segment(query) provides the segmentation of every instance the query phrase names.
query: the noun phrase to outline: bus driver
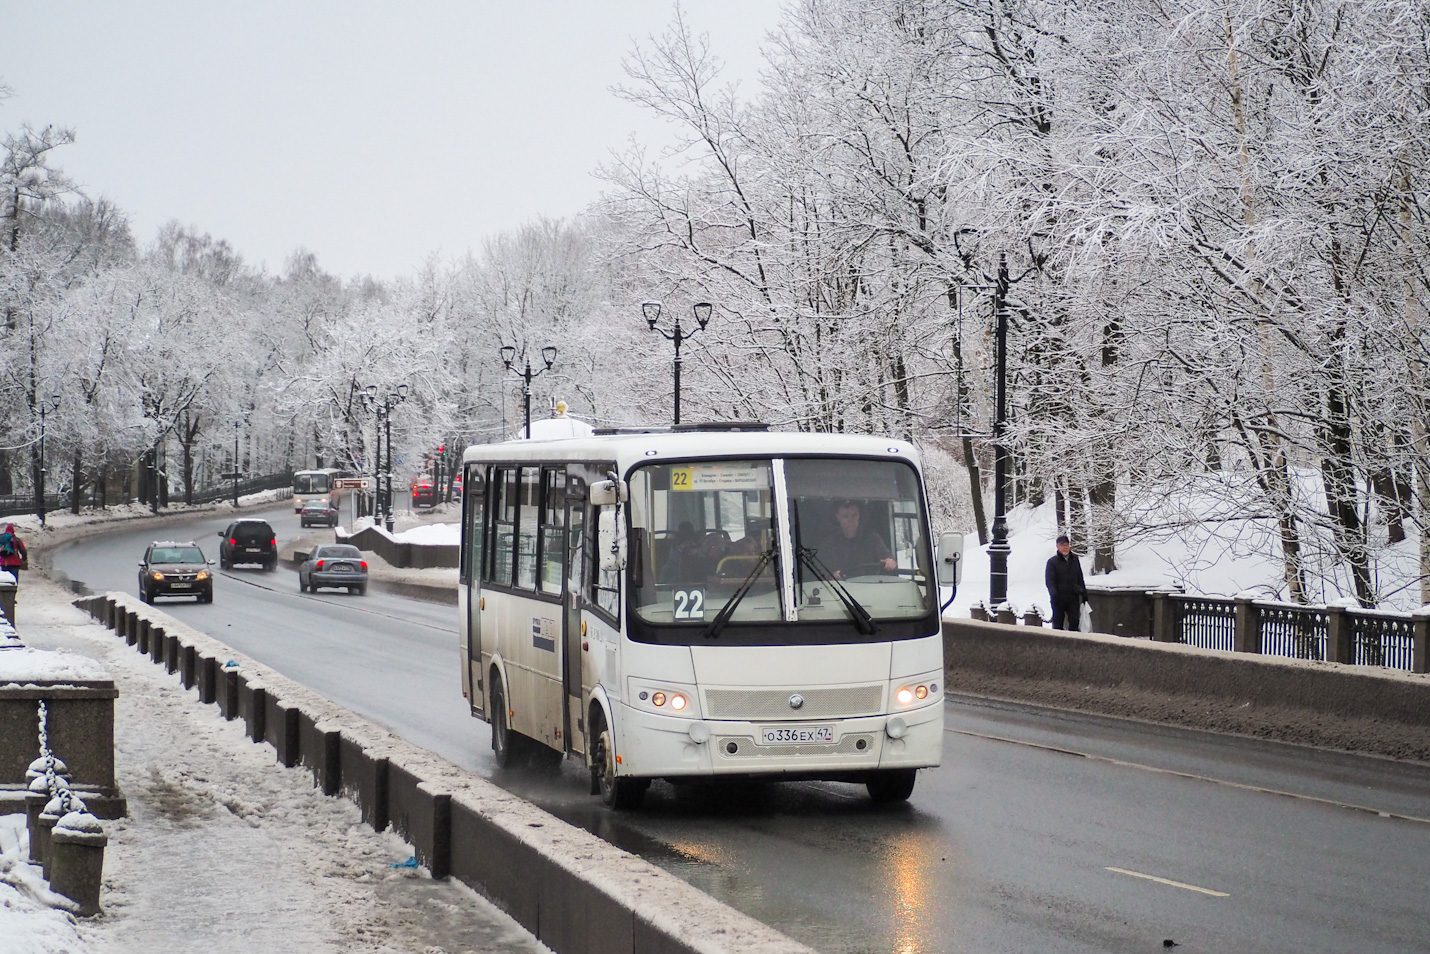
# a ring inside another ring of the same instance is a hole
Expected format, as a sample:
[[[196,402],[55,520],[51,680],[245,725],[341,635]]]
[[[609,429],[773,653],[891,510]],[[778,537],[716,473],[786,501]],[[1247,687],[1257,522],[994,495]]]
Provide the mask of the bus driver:
[[[893,571],[897,566],[887,543],[873,529],[861,527],[861,509],[853,500],[843,500],[836,505],[834,513],[838,527],[818,551],[818,558],[832,570],[836,579],[843,580],[852,576],[867,575],[881,571]]]

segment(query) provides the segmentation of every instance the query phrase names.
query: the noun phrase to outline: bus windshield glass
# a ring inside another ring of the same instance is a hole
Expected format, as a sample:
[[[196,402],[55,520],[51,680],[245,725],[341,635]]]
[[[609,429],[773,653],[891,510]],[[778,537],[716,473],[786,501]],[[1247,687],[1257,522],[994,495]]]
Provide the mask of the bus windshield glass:
[[[708,625],[735,593],[749,581],[749,587],[732,612],[731,621],[782,619],[781,595],[774,560],[760,557],[774,545],[774,517],[771,462],[767,460],[667,463],[642,467],[631,474],[631,552],[636,612],[651,622]]]
[[[911,467],[901,461],[815,458],[807,459],[702,461],[646,465],[630,476],[630,563],[634,611],[648,624],[690,625],[694,639],[708,632],[726,607],[724,625],[813,621],[854,624],[874,640],[868,621],[925,617],[931,609],[931,554],[917,477]],[[787,498],[779,508],[775,500],[776,471],[782,467]],[[780,532],[781,513],[787,514],[790,533]],[[785,610],[792,593],[795,604],[792,615]]]
[[[932,582],[932,559],[918,481],[914,469],[899,460],[817,459],[790,459],[784,464],[795,559],[793,563],[797,609],[799,620],[836,619],[852,616],[850,601],[859,605],[874,621],[916,618],[928,614],[937,595]]]
[[[293,491],[298,494],[317,494],[328,493],[330,489],[330,475],[326,473],[299,473],[294,475]]]

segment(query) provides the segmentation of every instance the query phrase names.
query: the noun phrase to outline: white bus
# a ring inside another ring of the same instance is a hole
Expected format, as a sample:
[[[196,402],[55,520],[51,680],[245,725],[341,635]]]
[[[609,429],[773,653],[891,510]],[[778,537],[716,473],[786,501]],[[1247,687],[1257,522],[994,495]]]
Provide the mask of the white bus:
[[[943,727],[943,658],[937,578],[919,464],[913,445],[888,438],[751,432],[746,429],[614,434],[474,446],[465,451],[460,586],[461,679],[473,715],[489,722],[496,760],[505,766],[528,753],[584,757],[593,789],[612,808],[637,808],[652,780],[769,778],[862,781],[875,801],[904,800],[912,793],[917,769],[940,764]],[[938,564],[946,585],[954,585],[956,554]]]
[[[335,486],[335,481],[338,477],[347,476],[345,471],[334,468],[295,471],[293,477],[293,503],[295,513],[301,511],[305,503],[313,501],[326,502],[334,509],[338,507],[343,492]]]

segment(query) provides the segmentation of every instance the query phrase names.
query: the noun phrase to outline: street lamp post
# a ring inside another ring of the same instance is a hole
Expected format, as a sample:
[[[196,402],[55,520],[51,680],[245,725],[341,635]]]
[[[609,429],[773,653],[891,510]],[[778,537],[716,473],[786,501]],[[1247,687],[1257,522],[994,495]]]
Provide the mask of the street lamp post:
[[[57,410],[60,403],[60,396],[56,394],[38,402],[39,424],[38,459],[35,473],[36,503],[37,516],[42,527],[45,526],[45,479],[46,473],[44,456],[45,434],[45,418],[47,413]]]
[[[394,525],[392,506],[392,476],[393,458],[391,442],[391,417],[394,407],[408,398],[409,385],[403,382],[386,395],[379,397],[377,385],[368,385],[362,392],[364,403],[376,410],[376,435],[377,439],[376,472],[377,486],[375,500],[374,525],[385,520],[386,529],[391,533]],[[382,465],[382,446],[385,431],[387,450],[386,469]]]
[[[681,351],[682,342],[705,329],[712,315],[713,305],[708,302],[699,302],[692,306],[698,328],[688,333],[684,333],[678,316],[673,317],[671,331],[656,327],[663,307],[659,301],[647,301],[642,304],[642,314],[650,329],[659,333],[674,344],[674,366],[673,423],[678,425],[680,421],[681,368],[682,364]]]
[[[1000,254],[997,276],[994,292],[996,365],[994,438],[995,447],[994,518],[990,543],[988,550],[990,561],[990,602],[994,608],[1006,602],[1008,582],[1008,561],[1011,548],[1008,542],[1008,529],[1006,517],[1006,489],[1009,454],[1006,439],[1007,328],[1008,324],[1007,299],[1010,282],[1005,254]]]
[[[518,375],[523,381],[523,393],[525,426],[524,433],[525,439],[531,439],[531,380],[552,369],[557,351],[553,345],[541,348],[541,356],[545,367],[533,372],[529,358],[523,350],[524,370],[519,371],[512,366],[516,356],[516,348],[508,345],[500,347],[500,354],[506,369]]]
[[[232,472],[232,483],[233,506],[238,507],[239,452],[239,438],[240,422],[234,421],[234,448]]]

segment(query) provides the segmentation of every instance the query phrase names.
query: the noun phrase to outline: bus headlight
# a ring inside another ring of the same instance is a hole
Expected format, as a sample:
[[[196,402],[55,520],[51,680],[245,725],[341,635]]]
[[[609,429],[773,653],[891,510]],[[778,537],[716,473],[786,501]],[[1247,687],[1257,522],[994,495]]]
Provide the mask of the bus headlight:
[[[711,732],[710,727],[704,722],[694,722],[688,729],[688,734],[692,741],[698,744],[702,744],[706,742],[711,738]]]
[[[937,673],[931,673],[915,682],[910,682],[898,687],[893,693],[893,703],[895,708],[910,708],[924,705],[937,700],[938,686]]]
[[[896,716],[889,719],[886,725],[886,734],[892,739],[898,740],[903,738],[907,733],[908,728],[906,722],[900,717]]]
[[[696,719],[700,717],[694,693],[696,687],[666,684],[660,688],[650,685],[637,677],[630,680],[630,695],[629,700],[635,707],[645,711],[668,716]]]

